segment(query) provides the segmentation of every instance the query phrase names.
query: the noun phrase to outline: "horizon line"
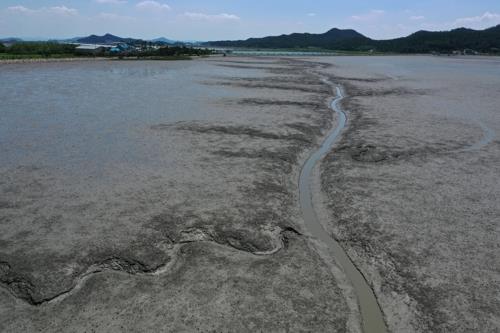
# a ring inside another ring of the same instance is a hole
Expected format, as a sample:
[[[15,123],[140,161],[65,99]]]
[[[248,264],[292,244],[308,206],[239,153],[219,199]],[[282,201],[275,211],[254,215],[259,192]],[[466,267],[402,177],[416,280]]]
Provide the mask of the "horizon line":
[[[335,29],[343,31],[348,30],[354,31],[372,40],[380,41],[385,40],[392,40],[407,37],[419,32],[449,32],[463,29],[475,31],[483,31],[498,27],[500,26],[500,24],[486,28],[480,29],[468,28],[464,26],[446,30],[423,30],[425,29],[417,30],[407,35],[403,35],[399,37],[376,39],[361,33],[357,30],[353,28],[339,28],[335,27],[322,32],[315,33],[311,32],[296,32],[262,36],[258,37],[252,37],[237,39],[226,39],[208,40],[186,39],[179,39],[162,36],[148,38],[126,37],[122,37],[118,34],[109,32],[105,32],[101,35],[98,33],[91,33],[85,36],[61,37],[44,37],[22,36],[8,36],[4,37],[0,36],[0,40],[16,39],[20,39],[23,41],[44,41],[57,40],[55,41],[68,40],[78,38],[84,38],[92,36],[96,36],[101,37],[107,35],[111,35],[125,39],[132,39],[148,41],[163,38],[180,42],[205,42],[203,43],[214,41],[244,41],[250,39],[256,39],[270,37],[288,36],[294,34],[302,34],[321,35]]]

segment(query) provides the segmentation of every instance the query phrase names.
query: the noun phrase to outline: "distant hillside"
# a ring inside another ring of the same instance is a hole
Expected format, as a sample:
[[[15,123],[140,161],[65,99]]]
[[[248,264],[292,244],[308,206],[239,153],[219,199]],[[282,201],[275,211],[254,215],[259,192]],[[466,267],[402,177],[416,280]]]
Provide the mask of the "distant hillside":
[[[219,41],[207,42],[208,45],[220,47],[230,47],[290,49],[297,48],[319,48],[335,50],[356,51],[362,51],[373,50],[383,52],[412,53],[449,52],[457,50],[471,49],[480,52],[500,52],[500,25],[495,27],[480,31],[462,28],[450,31],[438,32],[419,31],[407,37],[388,40],[373,40],[353,30],[347,30],[333,29],[323,34],[295,33],[294,34],[234,41]]]
[[[23,40],[19,38],[10,37],[8,38],[0,38],[0,43],[11,43],[22,42]]]
[[[370,39],[353,30],[342,30],[334,28],[327,32],[322,34],[296,33],[285,35],[260,38],[251,38],[246,40],[232,41],[222,41],[208,42],[209,45],[224,47],[236,47],[259,48],[304,48],[313,47],[331,49],[337,49],[346,47],[346,43],[352,43],[359,46],[371,42]]]
[[[158,43],[171,44],[175,44],[180,42],[173,40],[163,37],[159,37],[161,38],[158,38],[151,40],[153,42]]]
[[[90,36],[77,39],[76,42],[86,44],[108,44],[124,42],[132,42],[137,41],[136,39],[119,37],[111,34],[106,34],[102,36],[92,35],[90,35]]]
[[[460,50],[469,49],[486,53],[490,52],[497,53],[500,49],[500,24],[498,26],[483,30],[475,30],[463,28],[442,32],[419,31],[407,37],[390,40],[376,42],[375,47],[378,51],[412,53],[422,53],[435,51],[438,52],[451,52],[455,50]]]

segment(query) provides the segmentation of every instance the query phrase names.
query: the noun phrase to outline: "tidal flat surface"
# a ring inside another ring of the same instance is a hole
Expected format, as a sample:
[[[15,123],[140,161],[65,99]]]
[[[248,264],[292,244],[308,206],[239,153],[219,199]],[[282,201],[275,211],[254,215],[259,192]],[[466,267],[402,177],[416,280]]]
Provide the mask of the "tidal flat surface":
[[[498,332],[500,328],[500,247],[500,182],[500,59],[481,57],[375,57],[371,58],[339,57],[327,61],[333,65],[329,73],[346,89],[348,97],[343,106],[348,113],[349,125],[342,139],[323,162],[321,170],[323,205],[328,229],[342,244],[373,286],[385,315],[390,329],[395,332]]]
[[[313,205],[324,228],[339,242],[373,289],[390,332],[497,332],[500,325],[499,222],[500,128],[500,62],[495,58],[381,57],[255,58],[234,57],[175,62],[90,62],[0,65],[0,331],[149,332],[165,331],[268,332],[362,332],[355,289],[323,244],[307,232],[299,202],[298,179],[304,163],[338,121],[330,106],[338,84],[346,95],[339,106],[347,114],[347,124],[331,151],[314,170]]]
[[[290,59],[211,59],[182,62],[94,62],[1,66],[0,145],[0,319],[0,331],[94,331],[107,332],[138,331],[330,331],[359,331],[359,318],[342,274],[332,274],[333,265],[328,267],[302,229],[297,182],[302,160],[335,120],[329,105],[334,89],[313,72],[323,65]]]

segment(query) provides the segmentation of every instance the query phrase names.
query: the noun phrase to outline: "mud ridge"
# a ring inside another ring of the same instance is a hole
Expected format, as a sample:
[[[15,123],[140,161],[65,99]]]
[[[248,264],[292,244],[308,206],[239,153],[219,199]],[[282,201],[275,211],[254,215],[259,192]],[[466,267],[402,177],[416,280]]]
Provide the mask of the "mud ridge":
[[[240,65],[234,64],[236,65],[230,64],[217,64],[217,66],[230,68],[241,69],[245,69],[264,70],[279,70],[283,69],[285,70],[288,68],[280,67],[262,66],[256,66]],[[273,65],[275,66],[275,64],[270,64]]]
[[[231,78],[223,77],[215,78],[221,81],[225,81],[239,83],[243,83],[268,84],[272,83],[275,84],[288,84],[311,85],[323,85],[323,83],[315,77],[304,75],[295,75],[293,76],[273,76],[261,78],[250,78],[252,77],[245,78],[237,77]]]
[[[227,150],[221,149],[223,150],[217,150],[212,152],[212,154],[227,157],[245,158],[252,159],[257,159],[255,158],[264,159],[279,160],[288,163],[292,163],[295,161],[291,157],[286,155],[280,156],[279,153],[267,149],[259,150],[254,150],[242,149],[235,151],[231,150]]]
[[[266,105],[283,106],[293,106],[307,108],[311,108],[316,109],[324,107],[323,103],[305,102],[285,100],[262,99],[256,98],[246,98],[244,99],[240,99],[237,103],[241,105],[268,106]]]
[[[358,144],[356,145],[342,146],[337,149],[338,154],[347,154],[353,161],[364,163],[372,163],[393,162],[401,160],[405,160],[416,157],[425,157],[429,156],[453,154],[464,150],[462,144],[451,147],[445,147],[444,144],[439,147],[427,146],[411,149],[403,150],[399,150],[388,147],[378,146],[370,144]]]
[[[389,78],[363,78],[349,77],[335,76],[335,79],[338,81],[351,81],[358,82],[373,83],[387,81],[391,79]]]
[[[228,61],[221,61],[217,60],[212,62],[223,65],[226,64],[241,64],[246,65],[244,64],[253,65],[275,65],[278,63],[275,61],[236,61],[232,60]]]
[[[274,140],[281,140],[296,141],[308,144],[312,143],[312,139],[302,134],[279,134],[272,132],[267,132],[257,128],[245,126],[231,125],[224,126],[222,125],[208,125],[196,123],[179,123],[175,124],[162,124],[151,126],[151,130],[163,130],[172,128],[179,130],[187,131],[205,134],[218,134],[239,136],[244,135],[255,138]]]
[[[317,87],[292,85],[280,84],[267,83],[264,81],[260,83],[256,82],[237,82],[217,81],[212,82],[205,82],[206,84],[211,85],[228,86],[244,88],[257,89],[266,89],[287,90],[298,91],[308,93],[313,93],[326,94],[329,92],[327,88],[323,86],[318,84]]]
[[[174,252],[173,259],[165,263],[160,264],[154,267],[150,267],[139,261],[132,259],[113,256],[89,266],[85,272],[74,279],[74,282],[70,288],[58,293],[53,296],[40,299],[35,297],[36,291],[36,286],[27,278],[16,273],[8,262],[0,261],[0,285],[16,298],[21,300],[30,305],[35,306],[40,306],[58,301],[63,299],[79,288],[89,278],[94,275],[106,272],[118,272],[133,275],[140,275],[153,276],[167,273],[169,268],[174,264],[179,248],[187,244],[200,242],[213,243],[230,248],[234,250],[257,256],[263,256],[272,255],[287,247],[290,239],[289,234],[302,236],[302,234],[293,227],[277,227],[273,232],[275,248],[267,251],[258,251],[252,247],[244,246],[244,235],[234,232],[230,234],[226,234],[222,237],[216,235],[212,235],[203,230],[195,228],[189,228],[180,232],[180,237],[174,247]]]

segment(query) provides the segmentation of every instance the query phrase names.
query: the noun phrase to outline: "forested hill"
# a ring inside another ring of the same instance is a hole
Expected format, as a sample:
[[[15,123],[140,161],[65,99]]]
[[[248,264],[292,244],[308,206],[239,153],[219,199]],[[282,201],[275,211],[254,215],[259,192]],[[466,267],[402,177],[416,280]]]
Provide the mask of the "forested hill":
[[[104,36],[91,35],[87,37],[82,37],[75,40],[79,43],[92,44],[103,44],[122,43],[120,42],[127,43],[132,43],[140,40],[135,39],[131,38],[124,38],[109,34],[102,35]]]
[[[479,31],[470,29],[461,28],[444,32],[439,32],[419,31],[407,37],[383,41],[377,41],[375,44],[376,49],[380,51],[391,52],[416,53],[429,52],[435,51],[438,52],[451,52],[454,50],[460,50],[469,49],[480,52],[489,53],[498,53],[500,50],[500,24],[498,26]]]
[[[350,43],[368,43],[372,40],[353,30],[348,30],[332,29],[324,34],[295,33],[288,35],[275,36],[260,38],[252,38],[242,41],[225,41],[209,42],[210,45],[226,47],[239,47],[262,48],[305,48],[309,47],[330,48],[337,48],[342,45],[343,42],[347,41]]]
[[[469,49],[480,52],[491,53],[500,53],[500,25],[484,30],[475,30],[462,28],[449,31],[439,32],[420,31],[406,37],[389,40],[373,40],[353,30],[347,30],[333,29],[323,34],[296,33],[288,35],[275,36],[235,41],[215,41],[206,43],[211,46],[224,47],[266,48],[279,49],[293,49],[316,48],[351,51],[366,51],[371,50],[383,52],[412,53],[443,52],[451,52],[455,50]]]

